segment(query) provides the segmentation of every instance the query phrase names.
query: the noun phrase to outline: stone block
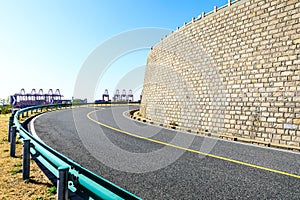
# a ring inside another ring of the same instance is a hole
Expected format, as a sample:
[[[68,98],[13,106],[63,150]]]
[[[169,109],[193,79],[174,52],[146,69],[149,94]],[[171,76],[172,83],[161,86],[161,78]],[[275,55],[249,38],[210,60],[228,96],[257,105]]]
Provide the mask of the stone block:
[[[293,122],[293,124],[300,124],[300,119],[294,119]]]
[[[298,125],[292,124],[284,124],[284,129],[297,129],[298,127]]]
[[[293,136],[290,135],[284,135],[280,136],[283,137],[280,139],[287,141],[291,141],[291,137]]]

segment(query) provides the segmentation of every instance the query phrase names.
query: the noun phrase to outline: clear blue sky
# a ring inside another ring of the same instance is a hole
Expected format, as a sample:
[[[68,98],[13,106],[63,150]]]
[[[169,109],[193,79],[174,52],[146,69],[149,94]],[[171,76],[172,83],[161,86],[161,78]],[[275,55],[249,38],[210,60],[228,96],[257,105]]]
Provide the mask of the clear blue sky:
[[[70,99],[73,95],[74,85],[78,74],[83,64],[88,57],[101,43],[122,32],[134,29],[148,27],[158,27],[173,30],[201,14],[213,10],[214,5],[220,6],[226,4],[228,0],[189,0],[185,1],[163,0],[109,0],[103,1],[85,0],[47,0],[43,1],[37,0],[20,1],[10,0],[0,0],[0,64],[1,68],[0,89],[0,98],[5,98],[10,95],[19,92],[22,87],[29,93],[32,88],[54,89],[59,88],[66,98]],[[123,75],[138,66],[146,64],[148,50],[142,50],[124,58],[114,62],[114,66],[99,81],[99,85],[95,94],[100,98],[106,87],[112,95],[114,86]],[[122,89],[128,89],[125,84]]]

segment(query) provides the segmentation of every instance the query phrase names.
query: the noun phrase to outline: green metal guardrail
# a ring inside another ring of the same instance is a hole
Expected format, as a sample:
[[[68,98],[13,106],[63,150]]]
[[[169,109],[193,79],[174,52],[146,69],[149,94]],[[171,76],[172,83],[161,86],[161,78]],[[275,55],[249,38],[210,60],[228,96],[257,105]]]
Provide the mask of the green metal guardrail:
[[[56,151],[28,132],[19,121],[21,117],[25,118],[29,116],[28,114],[35,114],[44,110],[49,111],[49,110],[70,108],[73,105],[67,104],[57,104],[55,105],[44,105],[25,108],[12,113],[9,121],[8,138],[11,144],[10,151],[10,156],[15,157],[15,151],[16,135],[18,135],[23,142],[23,179],[29,179],[29,171],[30,167],[29,164],[30,154],[42,163],[54,175],[58,178],[57,189],[58,192],[57,199],[68,199],[68,189],[69,189],[85,199],[142,199],[125,190],[100,176],[84,168],[77,163]]]

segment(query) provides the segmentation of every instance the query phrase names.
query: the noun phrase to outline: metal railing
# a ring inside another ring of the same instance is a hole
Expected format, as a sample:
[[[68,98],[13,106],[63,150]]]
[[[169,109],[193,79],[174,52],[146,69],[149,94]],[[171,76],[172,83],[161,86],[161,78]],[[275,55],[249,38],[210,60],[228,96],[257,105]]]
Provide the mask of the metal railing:
[[[79,164],[70,159],[48,146],[26,130],[23,126],[25,126],[19,120],[22,118],[27,118],[31,115],[40,113],[45,111],[49,111],[61,109],[71,108],[72,105],[68,104],[58,104],[56,105],[45,105],[29,107],[13,112],[12,116],[10,117],[8,131],[8,139],[10,143],[10,156],[15,158],[16,138],[17,134],[23,143],[23,167],[22,171],[24,180],[29,179],[30,170],[30,154],[45,166],[51,173],[57,177],[57,199],[68,199],[68,189],[77,194],[85,199],[142,199],[125,190],[100,176],[86,169]]]

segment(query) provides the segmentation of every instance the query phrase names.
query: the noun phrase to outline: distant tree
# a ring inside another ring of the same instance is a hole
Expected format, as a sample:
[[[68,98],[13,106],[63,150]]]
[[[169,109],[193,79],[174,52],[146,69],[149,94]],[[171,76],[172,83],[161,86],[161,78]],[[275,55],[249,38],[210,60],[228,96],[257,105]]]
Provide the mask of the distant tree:
[[[81,99],[73,99],[72,102],[72,104],[82,104],[84,101]]]
[[[1,106],[0,109],[0,114],[7,114],[11,113],[11,106],[9,105],[4,105],[6,106]]]

